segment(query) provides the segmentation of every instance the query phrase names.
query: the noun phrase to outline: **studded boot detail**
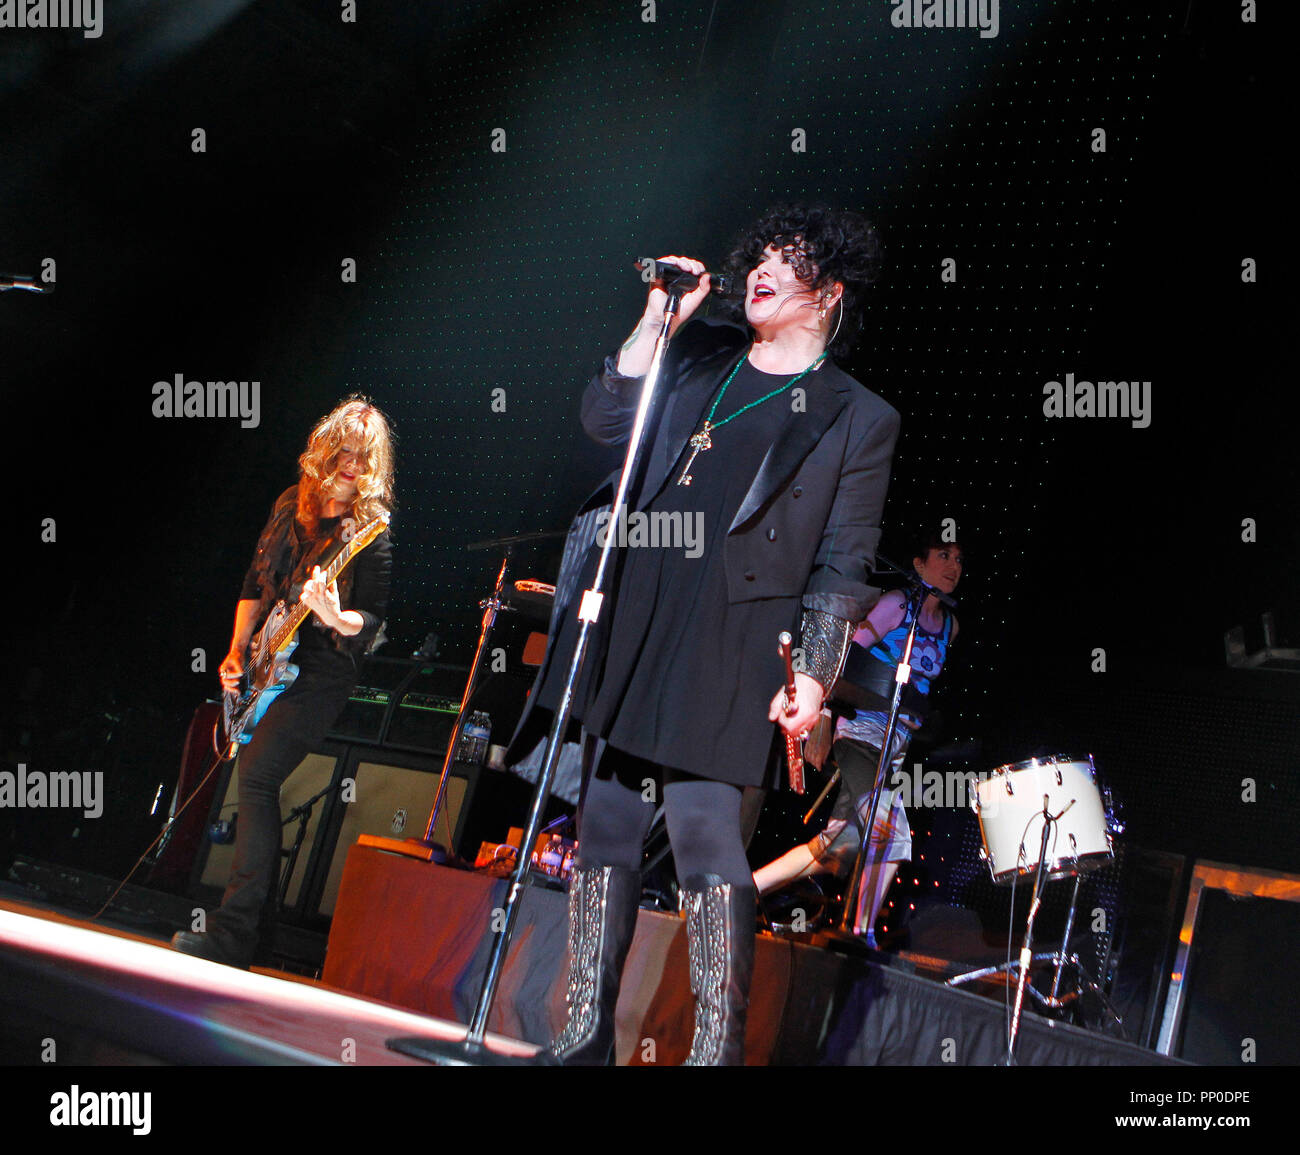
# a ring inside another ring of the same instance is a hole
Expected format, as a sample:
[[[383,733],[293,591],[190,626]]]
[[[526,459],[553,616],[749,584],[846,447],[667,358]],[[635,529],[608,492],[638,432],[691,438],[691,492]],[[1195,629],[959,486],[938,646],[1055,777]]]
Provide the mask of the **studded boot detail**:
[[[691,986],[695,999],[695,1029],[691,1049],[684,1065],[743,1065],[746,1016],[754,961],[756,896],[753,888],[727,884],[714,874],[689,878],[682,892],[685,901]]]
[[[640,871],[619,867],[574,867],[569,880],[569,946],[570,966],[566,997],[570,1018],[550,1045],[551,1053],[565,1065],[610,1065],[613,1061],[615,1036],[614,1019],[623,965],[635,931],[641,888]]]

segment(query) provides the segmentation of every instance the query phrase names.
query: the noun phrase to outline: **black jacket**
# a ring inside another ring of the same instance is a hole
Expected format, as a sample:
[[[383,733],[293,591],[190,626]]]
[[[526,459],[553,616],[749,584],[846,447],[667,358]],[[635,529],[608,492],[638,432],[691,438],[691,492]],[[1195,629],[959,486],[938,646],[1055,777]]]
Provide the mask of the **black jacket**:
[[[856,624],[864,616],[877,596],[869,586],[900,418],[896,410],[829,362],[799,381],[789,416],[770,446],[727,535],[724,560],[731,601],[788,597]],[[667,480],[690,436],[699,429],[716,390],[749,347],[745,334],[734,326],[695,320],[676,333],[666,358],[659,403],[650,415],[644,480],[636,507],[647,506]],[[582,422],[589,435],[600,444],[619,447],[629,442],[643,379],[618,375],[612,356],[588,386],[582,400]],[[553,642],[558,623],[582,594],[576,587],[583,561],[616,491],[620,471],[614,471],[584,503],[571,526],[559,577],[550,631]],[[557,654],[550,645],[510,750],[510,762],[530,752],[540,732],[533,707],[547,679],[563,680],[571,654]]]

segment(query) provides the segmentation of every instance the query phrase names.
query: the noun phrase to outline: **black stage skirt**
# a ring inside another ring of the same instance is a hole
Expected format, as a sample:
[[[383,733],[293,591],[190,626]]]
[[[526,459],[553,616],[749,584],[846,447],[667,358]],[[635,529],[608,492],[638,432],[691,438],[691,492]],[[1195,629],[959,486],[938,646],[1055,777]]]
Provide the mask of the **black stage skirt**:
[[[694,459],[691,486],[677,484],[690,453],[689,444],[662,489],[647,506],[640,529],[648,538],[655,514],[661,527],[680,525],[676,538],[620,549],[615,602],[606,619],[575,697],[575,718],[618,750],[709,779],[745,786],[765,785],[778,728],[766,718],[771,700],[785,680],[777,648],[779,632],[796,630],[800,614],[799,597],[730,602],[723,550],[727,531],[769,447],[789,414],[790,394],[783,393],[742,414],[712,434],[713,447]],[[762,374],[746,362],[729,387],[715,415],[722,419],[789,380],[791,375]],[[590,586],[597,550],[592,551],[582,589]],[[577,634],[573,610],[561,633]],[[562,637],[558,653],[571,652],[572,642]],[[628,540],[638,528],[634,514],[628,520]]]

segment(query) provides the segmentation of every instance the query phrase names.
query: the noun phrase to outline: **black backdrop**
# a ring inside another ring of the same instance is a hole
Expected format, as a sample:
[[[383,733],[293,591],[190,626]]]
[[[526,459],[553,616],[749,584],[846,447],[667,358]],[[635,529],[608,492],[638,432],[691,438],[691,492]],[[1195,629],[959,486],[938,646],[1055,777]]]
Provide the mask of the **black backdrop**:
[[[976,742],[975,769],[1048,749],[1107,749],[1119,779],[1146,780],[1151,762],[1125,762],[1130,726],[1188,734],[1153,694],[1173,681],[1217,695],[1225,630],[1275,609],[1284,636],[1297,637],[1295,472],[1285,341],[1295,310],[1288,160],[1294,105],[1279,57],[1293,17],[1276,2],[1245,23],[1237,4],[1022,0],[1000,4],[998,30],[893,27],[889,0],[659,0],[362,2],[352,23],[338,4],[150,1],[106,13],[103,35],[0,28],[0,270],[38,275],[54,261],[56,293],[0,295],[0,360],[10,501],[2,712],[4,768],[107,769],[122,822],[98,837],[97,861],[133,860],[155,795],[174,779],[188,712],[212,691],[244,565],[312,421],[353,389],[369,393],[393,416],[400,438],[397,566],[387,654],[409,654],[432,629],[447,661],[467,661],[499,558],[464,546],[488,537],[563,527],[585,488],[611,464],[577,429],[576,397],[597,359],[632,326],[643,290],[632,261],[673,251],[718,262],[747,219],[780,198],[815,197],[867,211],[881,227],[889,256],[851,372],[904,413],[883,550],[900,557],[916,524],[953,518],[968,549],[960,643],[943,693],[947,739]],[[1254,682],[1236,683],[1234,769],[1195,759],[1199,736],[1166,753],[1162,783],[1189,794],[1167,813],[1154,798],[1139,827],[1150,844],[1194,854],[1233,852],[1201,838],[1230,818],[1199,801],[1213,787],[1239,830],[1256,816],[1231,800],[1243,764],[1295,813],[1295,744],[1252,753]],[[260,381],[259,423],[152,415],[154,382],[184,379]],[[1045,417],[1044,384],[1075,378],[1150,382],[1150,420]],[[1262,843],[1252,861],[1295,868],[1293,838]],[[557,553],[522,554],[518,573],[551,579]],[[1062,687],[1088,680],[1089,709],[1072,714]],[[26,814],[20,841],[39,840]]]

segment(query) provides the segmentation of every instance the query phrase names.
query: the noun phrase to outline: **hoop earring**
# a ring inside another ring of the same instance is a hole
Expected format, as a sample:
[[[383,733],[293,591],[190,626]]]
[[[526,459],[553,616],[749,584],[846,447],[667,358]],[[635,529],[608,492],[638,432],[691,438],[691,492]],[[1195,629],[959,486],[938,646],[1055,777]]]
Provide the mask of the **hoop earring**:
[[[834,343],[835,339],[838,334],[843,318],[843,303],[842,296],[838,302],[840,307],[835,328],[831,336],[826,343],[826,348],[829,349]]]

